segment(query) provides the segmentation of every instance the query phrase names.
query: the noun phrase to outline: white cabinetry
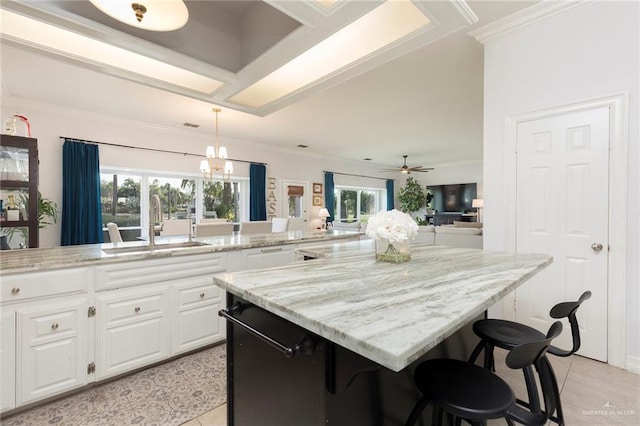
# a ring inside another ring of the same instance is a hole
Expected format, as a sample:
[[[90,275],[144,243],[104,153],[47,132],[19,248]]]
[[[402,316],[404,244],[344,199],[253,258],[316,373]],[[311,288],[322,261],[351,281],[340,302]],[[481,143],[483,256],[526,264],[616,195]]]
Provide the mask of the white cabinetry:
[[[98,380],[116,375],[167,358],[169,354],[168,299],[168,286],[146,287],[109,292],[96,296],[97,338],[96,379]]]
[[[15,311],[3,312],[0,316],[0,380],[1,384],[0,391],[0,411],[8,410],[15,407],[15,357],[16,353],[15,348],[16,344],[15,337]]]
[[[88,318],[87,313],[89,304],[87,296],[60,299],[44,304],[22,308],[17,311],[18,345],[17,372],[18,376],[17,389],[17,404],[21,405],[85,385],[88,381],[86,342]]]
[[[224,292],[212,283],[211,275],[182,280],[172,286],[172,299],[174,303],[174,320],[172,324],[171,355],[174,355],[222,340],[226,337],[226,330],[223,322],[217,313],[223,305]]]
[[[225,306],[226,293],[213,285],[212,276],[216,273],[281,266],[295,260],[295,243],[286,245],[213,253],[175,255],[169,254],[144,260],[104,263],[93,266],[46,270],[38,272],[3,274],[0,283],[0,410],[4,412],[27,404],[81,387],[91,382],[112,377],[224,339],[226,330],[225,320],[216,313]]]
[[[295,245],[284,245],[280,246],[268,247],[249,249],[242,250],[242,270],[255,269],[260,269],[287,265],[295,259]]]
[[[87,365],[92,354],[88,342],[90,320],[87,314],[90,300],[88,289],[92,287],[93,269],[84,267],[52,271],[3,275],[0,287],[2,309],[1,340],[2,381],[0,390],[3,411],[82,386],[91,380],[87,373]]]
[[[167,358],[173,355],[225,339],[223,319],[216,316],[223,303],[222,291],[212,285],[211,275],[226,271],[227,261],[226,253],[208,253],[188,256],[169,256],[157,259],[117,263],[97,266],[96,271],[97,344],[96,379],[108,378]]]

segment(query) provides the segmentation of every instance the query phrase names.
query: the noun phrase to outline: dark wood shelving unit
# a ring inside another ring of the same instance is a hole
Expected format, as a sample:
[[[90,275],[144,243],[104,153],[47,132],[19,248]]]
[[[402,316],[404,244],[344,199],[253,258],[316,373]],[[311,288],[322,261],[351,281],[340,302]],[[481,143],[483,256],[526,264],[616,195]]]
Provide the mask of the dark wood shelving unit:
[[[6,202],[6,197],[9,192],[22,193],[28,195],[28,204],[25,209],[27,219],[22,218],[17,221],[9,221],[5,218],[0,223],[0,228],[20,228],[28,228],[27,248],[39,248],[38,200],[38,189],[39,167],[37,139],[25,137],[8,135],[0,135],[0,147],[5,148],[12,149],[16,151],[26,151],[28,158],[28,180],[24,181],[20,180],[6,180],[0,179],[0,191],[2,195],[2,199]]]

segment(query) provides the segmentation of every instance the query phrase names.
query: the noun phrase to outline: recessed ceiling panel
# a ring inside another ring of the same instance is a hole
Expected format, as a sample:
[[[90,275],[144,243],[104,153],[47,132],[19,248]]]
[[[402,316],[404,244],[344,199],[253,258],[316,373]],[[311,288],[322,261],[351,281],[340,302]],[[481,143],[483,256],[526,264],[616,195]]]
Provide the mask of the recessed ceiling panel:
[[[61,10],[102,24],[127,34],[194,58],[214,66],[236,73],[300,26],[300,23],[262,1],[221,1],[185,0],[189,13],[189,19],[185,26],[177,30],[161,32],[138,29],[117,20],[104,13],[88,1],[70,1],[53,1],[43,2],[53,10]]]

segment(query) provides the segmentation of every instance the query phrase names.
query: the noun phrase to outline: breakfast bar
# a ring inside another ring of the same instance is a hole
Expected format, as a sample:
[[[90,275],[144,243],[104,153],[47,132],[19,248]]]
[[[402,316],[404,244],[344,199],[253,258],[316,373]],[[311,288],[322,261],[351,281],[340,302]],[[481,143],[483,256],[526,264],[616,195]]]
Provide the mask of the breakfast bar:
[[[345,250],[345,256],[326,256],[327,248],[319,248],[316,257],[313,248],[305,247],[305,256],[317,259],[275,268],[214,275],[214,283],[228,292],[227,308],[220,313],[227,318],[228,384],[228,425],[287,424],[321,425],[328,424],[369,425],[402,424],[418,397],[411,385],[412,369],[422,359],[437,356],[465,357],[473,343],[468,328],[488,308],[551,263],[553,259],[548,255],[503,253],[441,246],[413,246],[411,261],[398,264],[377,262],[372,252],[366,249],[360,254],[353,250]]]

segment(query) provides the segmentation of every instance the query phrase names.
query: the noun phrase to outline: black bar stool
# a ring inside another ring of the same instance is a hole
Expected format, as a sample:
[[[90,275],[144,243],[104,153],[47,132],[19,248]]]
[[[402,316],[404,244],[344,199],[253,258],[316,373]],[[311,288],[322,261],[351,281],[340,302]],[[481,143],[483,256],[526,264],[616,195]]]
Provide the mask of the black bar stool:
[[[474,364],[480,354],[484,349],[484,367],[495,372],[494,356],[493,351],[496,346],[503,349],[510,350],[519,345],[544,338],[543,333],[531,327],[516,322],[496,319],[485,319],[474,322],[473,331],[481,340],[468,360]],[[567,318],[571,327],[573,346],[569,351],[553,346],[549,347],[548,352],[556,356],[567,357],[579,350],[581,342],[578,322],[576,316],[577,309],[583,302],[591,297],[591,291],[585,291],[577,301],[557,303],[550,311],[550,316],[556,319]],[[556,378],[549,361],[545,357],[552,381],[551,388],[555,402],[557,416],[551,415],[550,420],[564,426],[564,421],[559,390]],[[538,392],[532,379],[533,375],[531,369],[523,369],[529,397],[529,402],[517,400],[518,403],[527,407],[535,407],[539,406]]]
[[[548,419],[548,413],[554,412],[554,399],[545,397],[545,411],[530,412],[516,405],[515,395],[508,384],[493,372],[468,362],[451,359],[434,359],[425,361],[418,366],[414,374],[414,382],[423,395],[415,406],[405,424],[407,426],[413,426],[424,409],[431,403],[434,407],[432,424],[439,426],[443,424],[443,412],[448,413],[449,417],[453,416],[457,426],[463,419],[474,425],[485,425],[488,419],[505,418],[509,425],[513,425],[514,420],[528,426],[544,425]],[[547,335],[538,340],[515,347],[507,355],[507,365],[514,369],[530,368],[534,365],[539,374],[543,395],[551,383],[544,358],[552,339],[558,336],[562,329],[562,324],[558,321],[551,326]]]

